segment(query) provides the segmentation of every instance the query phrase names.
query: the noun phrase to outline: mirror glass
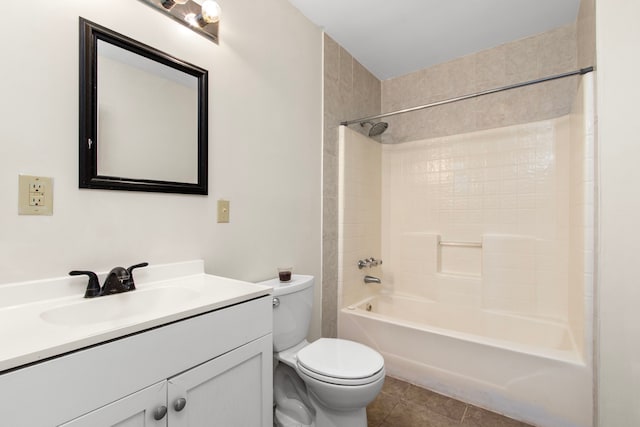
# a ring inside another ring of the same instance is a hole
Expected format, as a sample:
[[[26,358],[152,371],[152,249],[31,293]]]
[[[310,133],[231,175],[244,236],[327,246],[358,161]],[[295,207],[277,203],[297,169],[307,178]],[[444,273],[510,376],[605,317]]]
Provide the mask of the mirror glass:
[[[125,190],[154,191],[206,194],[207,115],[206,100],[207,72],[105,28],[81,19],[81,84],[80,187]]]
[[[197,81],[195,77],[98,39],[97,52],[98,94],[98,175],[121,176],[132,178],[197,183]],[[153,153],[153,162],[149,161],[149,153]]]

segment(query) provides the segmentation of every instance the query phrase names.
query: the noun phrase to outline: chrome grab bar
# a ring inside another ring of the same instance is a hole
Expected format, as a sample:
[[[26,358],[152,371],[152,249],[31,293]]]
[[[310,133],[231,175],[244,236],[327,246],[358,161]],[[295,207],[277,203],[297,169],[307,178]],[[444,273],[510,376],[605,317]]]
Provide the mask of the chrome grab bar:
[[[444,241],[440,241],[439,244],[440,246],[461,247],[473,247],[482,248],[482,242],[464,242]]]

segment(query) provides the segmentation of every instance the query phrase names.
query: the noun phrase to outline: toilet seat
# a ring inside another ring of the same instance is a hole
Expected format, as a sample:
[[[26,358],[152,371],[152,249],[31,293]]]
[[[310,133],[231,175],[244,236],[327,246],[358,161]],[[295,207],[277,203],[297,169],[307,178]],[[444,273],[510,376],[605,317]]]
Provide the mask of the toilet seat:
[[[323,375],[306,368],[298,363],[297,368],[298,375],[303,376],[307,376],[322,382],[336,385],[353,386],[366,385],[374,382],[385,376],[385,372],[383,368],[370,377],[351,379],[337,378]]]
[[[384,360],[380,354],[371,348],[355,342],[341,339],[322,338],[299,350],[297,354],[297,368],[300,373],[324,382],[340,385],[362,385],[372,383],[384,376]]]

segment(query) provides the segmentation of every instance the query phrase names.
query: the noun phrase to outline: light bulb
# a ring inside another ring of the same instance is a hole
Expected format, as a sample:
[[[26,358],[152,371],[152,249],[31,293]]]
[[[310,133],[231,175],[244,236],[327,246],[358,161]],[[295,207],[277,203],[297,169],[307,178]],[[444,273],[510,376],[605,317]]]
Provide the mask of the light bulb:
[[[207,23],[215,23],[220,20],[221,12],[221,8],[215,0],[206,0],[202,5],[201,14],[203,20]]]
[[[196,14],[192,13],[190,13],[186,15],[185,16],[184,18],[186,22],[188,22],[191,26],[195,27],[199,26],[198,21]]]

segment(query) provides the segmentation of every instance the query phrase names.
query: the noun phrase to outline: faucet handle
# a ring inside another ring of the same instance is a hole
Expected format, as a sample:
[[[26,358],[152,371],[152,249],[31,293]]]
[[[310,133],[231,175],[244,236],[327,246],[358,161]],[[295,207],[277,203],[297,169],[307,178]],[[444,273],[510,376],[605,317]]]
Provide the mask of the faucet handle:
[[[126,269],[129,277],[125,280],[123,284],[128,287],[129,290],[136,290],[133,275],[133,270],[137,268],[144,267],[148,266],[150,264],[148,262],[144,262],[142,263],[136,264],[131,266]]]
[[[378,260],[372,257],[366,260],[369,264],[370,266],[375,267],[382,264],[382,260]]]
[[[97,275],[91,271],[79,271],[75,270],[68,273],[72,276],[85,275],[89,276],[88,282],[84,297],[87,298],[91,298],[100,295],[101,289]]]

